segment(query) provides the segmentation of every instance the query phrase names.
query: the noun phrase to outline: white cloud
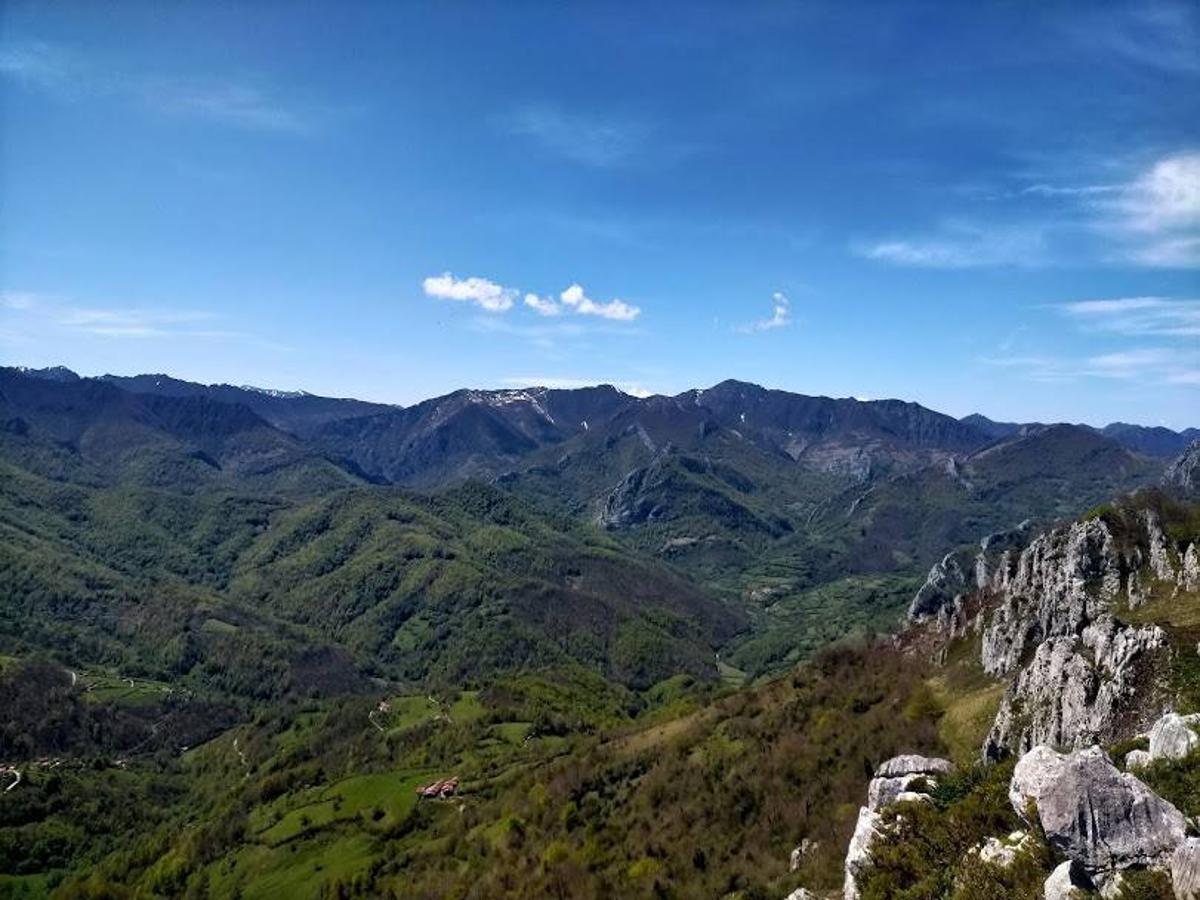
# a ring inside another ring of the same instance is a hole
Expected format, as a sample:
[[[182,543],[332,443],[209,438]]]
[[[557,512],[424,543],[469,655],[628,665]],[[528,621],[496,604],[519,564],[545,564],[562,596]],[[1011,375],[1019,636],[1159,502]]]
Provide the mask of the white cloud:
[[[525,295],[524,303],[541,315],[546,316],[556,316],[562,313],[563,307],[550,298],[541,298],[534,294],[530,293]]]
[[[772,296],[773,305],[771,317],[753,322],[737,329],[745,333],[757,333],[776,329],[787,326],[792,323],[789,298],[782,292],[775,292]]]
[[[587,297],[582,286],[576,283],[571,285],[560,293],[560,300],[563,305],[570,308],[576,313],[582,315],[592,315],[615,321],[632,321],[640,315],[641,309],[616,298],[606,302],[597,302]]]
[[[1126,224],[1131,228],[1155,233],[1186,227],[1200,225],[1200,153],[1185,153],[1159,160],[1149,170],[1126,186],[1116,204],[1127,217]]]
[[[471,277],[464,279],[456,279],[451,273],[447,272],[439,276],[431,276],[424,279],[423,288],[426,295],[441,300],[472,302],[489,312],[503,312],[511,309],[518,294],[517,290],[504,287],[485,278]]]
[[[1064,304],[1061,308],[1065,314],[1090,329],[1130,336],[1147,336],[1193,338],[1200,335],[1200,300],[1177,300],[1158,297],[1135,297],[1078,301]]]

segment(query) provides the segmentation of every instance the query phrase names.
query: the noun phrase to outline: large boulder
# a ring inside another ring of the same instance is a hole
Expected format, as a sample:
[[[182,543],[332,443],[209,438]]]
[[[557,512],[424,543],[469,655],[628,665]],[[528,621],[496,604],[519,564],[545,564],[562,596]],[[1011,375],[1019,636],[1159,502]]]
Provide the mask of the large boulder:
[[[1200,745],[1200,737],[1194,728],[1200,721],[1200,715],[1195,714],[1184,716],[1174,713],[1168,713],[1160,718],[1151,729],[1149,740],[1149,754],[1152,759],[1181,759],[1189,754]]]
[[[1186,821],[1182,813],[1131,774],[1121,773],[1098,746],[1063,755],[1048,747],[1039,745],[1023,756],[1015,768],[1009,791],[1010,801],[1019,815],[1027,817],[1031,802],[1035,804],[1036,815],[1051,845],[1082,865],[1090,874],[1163,862],[1185,837]]]

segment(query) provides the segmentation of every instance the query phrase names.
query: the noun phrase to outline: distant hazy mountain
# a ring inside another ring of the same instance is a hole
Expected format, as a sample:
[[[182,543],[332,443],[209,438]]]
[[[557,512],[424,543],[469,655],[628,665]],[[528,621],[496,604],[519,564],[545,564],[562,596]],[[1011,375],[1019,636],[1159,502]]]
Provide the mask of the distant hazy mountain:
[[[272,490],[288,489],[315,492],[355,483],[358,479],[291,436],[279,430],[245,405],[220,401],[201,393],[190,395],[160,395],[129,392],[103,379],[73,379],[57,374],[53,377],[0,367],[0,418],[5,454],[42,473],[68,468],[84,479],[129,482],[187,490],[232,479],[247,483],[253,481]]]
[[[100,378],[129,392],[174,397],[203,397],[225,403],[240,404],[252,410],[275,427],[294,434],[304,435],[329,422],[387,411],[394,407],[353,399],[328,398],[297,391],[283,391],[245,386],[238,387],[226,384],[206,385],[181,380],[160,374],[144,374],[130,377],[105,375]]]

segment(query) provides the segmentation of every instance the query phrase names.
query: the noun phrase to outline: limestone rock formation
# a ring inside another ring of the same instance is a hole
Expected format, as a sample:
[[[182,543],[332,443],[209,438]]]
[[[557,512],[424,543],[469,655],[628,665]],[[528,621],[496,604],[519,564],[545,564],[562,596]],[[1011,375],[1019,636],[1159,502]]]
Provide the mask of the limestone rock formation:
[[[1031,800],[1036,806],[1036,815],[1050,843],[1093,875],[1136,866],[1164,863],[1185,837],[1186,820],[1182,813],[1131,774],[1121,773],[1098,746],[1063,755],[1046,746],[1038,746],[1022,757],[1013,773],[1009,794],[1013,807],[1022,817],[1029,814]]]
[[[1175,713],[1168,713],[1156,722],[1150,732],[1149,755],[1150,759],[1180,759],[1187,755],[1200,745],[1200,737],[1195,729],[1200,723],[1200,715],[1195,714],[1186,716],[1182,716]]]
[[[883,819],[877,810],[894,802],[921,802],[930,800],[926,793],[912,789],[922,783],[932,784],[936,776],[953,771],[953,763],[944,759],[910,754],[893,757],[878,766],[869,785],[867,805],[860,808],[859,815],[845,861],[844,900],[857,900],[859,895],[858,880],[869,864],[870,846],[883,827]]]
[[[844,900],[858,900],[859,896],[858,880],[870,865],[870,846],[881,831],[882,817],[874,811],[866,807],[861,807],[855,828],[848,847],[844,865],[845,875],[843,893]]]
[[[1028,832],[1018,831],[1010,834],[1006,840],[990,836],[979,849],[979,857],[983,862],[1003,867],[1011,866],[1020,852],[1035,843]]]
[[[1087,626],[1079,637],[1056,637],[1039,644],[1030,663],[1021,670],[1006,692],[985,746],[985,755],[995,759],[1010,750],[1021,753],[1039,744],[1067,747],[1079,747],[1114,738],[1118,729],[1147,725],[1155,710],[1145,702],[1146,684],[1153,682],[1152,673],[1167,645],[1165,633],[1156,626],[1132,627],[1118,625],[1111,616],[1104,615],[1096,623]]]
[[[1168,466],[1163,476],[1164,486],[1185,496],[1200,496],[1200,441],[1195,441],[1177,458]]]
[[[1091,519],[1044,533],[1035,539],[1020,555],[1012,571],[997,571],[992,584],[1000,589],[1001,601],[984,633],[982,660],[986,672],[999,677],[1018,669],[1027,648],[1049,638],[1075,636],[1107,609],[1122,587],[1120,562],[1110,530],[1101,519]]]
[[[1177,900],[1200,900],[1200,838],[1191,837],[1182,842],[1172,855],[1170,862],[1170,871],[1175,894]]]
[[[1131,772],[1146,767],[1153,759],[1148,751],[1139,749],[1135,749],[1127,753],[1124,760],[1124,766],[1126,770]]]
[[[1086,891],[1090,892],[1093,886],[1090,880],[1080,866],[1074,860],[1066,860],[1057,867],[1046,880],[1044,886],[1044,894],[1045,900],[1077,900]]]

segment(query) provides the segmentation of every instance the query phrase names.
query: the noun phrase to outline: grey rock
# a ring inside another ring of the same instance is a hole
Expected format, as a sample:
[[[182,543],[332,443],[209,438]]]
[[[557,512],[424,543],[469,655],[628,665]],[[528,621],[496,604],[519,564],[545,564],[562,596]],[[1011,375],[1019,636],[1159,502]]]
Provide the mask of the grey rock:
[[[784,900],[818,900],[818,895],[801,886],[788,895]]]
[[[1155,626],[1134,627],[1121,625],[1106,613],[1077,636],[1054,637],[1039,644],[1029,664],[1017,674],[1004,696],[985,745],[985,757],[997,758],[1010,751],[1022,753],[1039,744],[1075,748],[1128,735],[1129,729],[1147,726],[1153,717],[1153,706],[1146,702],[1147,685],[1155,683],[1152,673],[1164,661],[1168,646],[1165,633]]]
[[[1092,889],[1092,883],[1080,866],[1074,860],[1067,860],[1057,866],[1044,883],[1044,894],[1045,900],[1081,900],[1085,893]]]
[[[1187,496],[1194,496],[1200,494],[1200,441],[1193,441],[1185,451],[1168,466],[1163,475],[1163,484],[1169,489]]]
[[[1177,900],[1200,900],[1200,838],[1191,837],[1185,840],[1175,849],[1170,861],[1170,871],[1175,894]]]
[[[845,875],[843,893],[844,900],[857,900],[860,896],[858,880],[870,864],[870,848],[875,839],[881,834],[882,820],[879,814],[865,807],[862,807],[848,848],[844,866]]]
[[[1198,550],[1197,543],[1193,541],[1186,549],[1183,555],[1180,577],[1180,584],[1186,591],[1195,591],[1200,590],[1200,550]]]
[[[1176,760],[1185,757],[1200,745],[1200,737],[1194,728],[1200,721],[1200,715],[1181,716],[1175,713],[1167,713],[1156,722],[1150,732],[1149,755],[1152,759],[1169,759]]]
[[[1048,638],[1076,636],[1107,609],[1121,588],[1121,562],[1108,528],[1101,519],[1090,519],[1044,533],[1036,538],[1018,557],[1014,570],[1003,578],[1002,598],[983,635],[982,662],[988,674],[999,676],[1016,671],[1028,647]]]
[[[1027,816],[1030,801],[1036,804],[1036,814],[1050,844],[1081,864],[1089,874],[1163,862],[1185,836],[1186,821],[1182,813],[1131,774],[1119,772],[1099,746],[1063,755],[1046,746],[1037,746],[1020,759],[1014,771],[1008,796],[1020,816]]]
[[[912,773],[895,777],[874,777],[869,784],[867,806],[870,810],[877,810],[892,803],[897,802],[899,797],[905,793],[911,793],[910,788],[915,784],[928,779],[928,776],[918,773]]]
[[[953,763],[946,759],[928,757],[912,754],[893,757],[879,765],[874,773],[876,778],[893,778],[912,774],[929,775],[946,774],[952,772],[954,768]]]
[[[798,870],[805,856],[817,848],[819,843],[808,838],[804,838],[791,852],[789,858],[789,871],[794,872]]]
[[[1159,579],[1175,582],[1177,575],[1171,551],[1157,515],[1153,510],[1145,510],[1142,515],[1148,543],[1149,553],[1149,564],[1151,572]]]
[[[1014,863],[1018,854],[1033,843],[1031,836],[1026,832],[1019,831],[1010,834],[1006,840],[990,836],[979,849],[980,858],[983,862],[1006,868]]]
[[[1153,759],[1149,752],[1144,750],[1136,749],[1127,753],[1124,760],[1124,766],[1127,771],[1132,771],[1146,767]]]
[[[953,604],[955,599],[974,587],[967,575],[970,556],[963,551],[957,551],[948,554],[931,568],[925,582],[915,595],[910,605],[907,616],[909,621],[914,622],[922,621],[936,615]]]

